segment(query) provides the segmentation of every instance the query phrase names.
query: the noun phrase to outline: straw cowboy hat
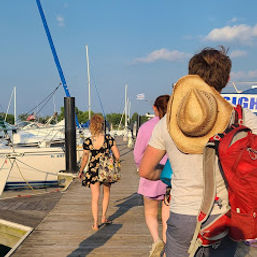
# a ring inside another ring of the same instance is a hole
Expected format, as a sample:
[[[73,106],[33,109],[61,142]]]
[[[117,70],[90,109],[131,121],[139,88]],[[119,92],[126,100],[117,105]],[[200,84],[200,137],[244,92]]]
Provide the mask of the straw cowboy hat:
[[[210,137],[214,136],[215,134],[223,132],[229,124],[232,116],[233,107],[212,87],[207,84],[197,75],[187,75],[178,80],[174,88],[168,104],[167,115],[167,125],[169,133],[174,142],[179,150],[185,153],[199,154],[203,153],[203,150]]]

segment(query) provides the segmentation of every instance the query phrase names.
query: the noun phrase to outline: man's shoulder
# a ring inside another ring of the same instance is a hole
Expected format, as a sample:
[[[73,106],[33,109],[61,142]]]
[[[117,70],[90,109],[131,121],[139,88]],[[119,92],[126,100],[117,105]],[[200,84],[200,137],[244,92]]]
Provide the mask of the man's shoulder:
[[[163,136],[166,134],[167,125],[165,124],[167,124],[166,121],[166,115],[161,119],[160,119],[158,123],[155,126],[153,132],[154,135],[159,134]]]
[[[253,132],[253,133],[257,134],[257,115],[254,114],[251,110],[243,108],[243,113],[244,125],[250,128]]]

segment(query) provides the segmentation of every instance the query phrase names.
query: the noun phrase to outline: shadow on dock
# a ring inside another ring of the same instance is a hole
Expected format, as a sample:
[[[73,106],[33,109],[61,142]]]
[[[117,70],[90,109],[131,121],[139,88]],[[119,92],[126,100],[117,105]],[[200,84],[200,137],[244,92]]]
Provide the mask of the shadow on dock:
[[[104,245],[108,240],[112,238],[112,237],[117,231],[121,229],[122,225],[123,224],[113,224],[111,225],[106,225],[91,236],[83,241],[79,244],[79,248],[72,252],[71,254],[67,255],[67,257],[71,257],[86,256],[92,251],[95,249],[100,247]]]
[[[99,230],[89,237],[81,242],[79,245],[79,247],[66,257],[71,257],[86,256],[95,249],[100,247],[102,246],[109,240],[122,228],[123,224],[113,224],[103,225],[104,224],[100,225]],[[134,193],[129,196],[122,199],[115,201],[118,202],[122,202],[116,205],[118,208],[110,217],[109,215],[109,220],[115,221],[115,220],[123,215],[127,212],[132,208],[140,206],[143,206],[143,201],[141,195],[137,194],[138,193]]]

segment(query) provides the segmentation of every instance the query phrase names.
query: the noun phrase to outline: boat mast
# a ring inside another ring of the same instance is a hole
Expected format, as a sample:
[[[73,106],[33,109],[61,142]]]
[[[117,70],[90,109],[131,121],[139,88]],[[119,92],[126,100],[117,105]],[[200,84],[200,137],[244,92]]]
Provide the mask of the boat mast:
[[[127,99],[127,89],[128,85],[126,83],[125,88],[125,131],[127,131],[127,119],[128,109],[127,106],[128,108]]]
[[[84,46],[86,47],[86,53],[87,69],[88,85],[88,106],[89,120],[91,120],[91,91],[90,76],[90,71],[89,60],[88,49],[88,45]]]
[[[15,85],[13,91],[14,89],[13,93],[14,91],[14,125],[16,125],[17,116],[16,109],[16,87]]]
[[[5,116],[5,121],[7,120],[7,116],[9,111],[10,103],[11,105],[12,96],[13,96],[14,112],[14,125],[16,125],[16,119],[17,121],[16,114],[16,87],[14,86],[12,91],[10,99],[8,105],[7,110]]]

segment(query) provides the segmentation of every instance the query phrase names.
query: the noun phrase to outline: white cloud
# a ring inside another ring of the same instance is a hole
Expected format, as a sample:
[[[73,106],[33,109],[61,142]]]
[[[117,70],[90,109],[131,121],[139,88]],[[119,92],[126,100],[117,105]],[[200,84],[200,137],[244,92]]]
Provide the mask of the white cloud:
[[[58,24],[58,26],[63,27],[65,26],[64,19],[61,15],[57,15],[56,19]]]
[[[212,30],[205,38],[205,40],[214,41],[223,41],[227,42],[238,41],[242,43],[251,43],[252,40],[256,37],[257,37],[257,24],[253,26],[252,27],[244,24],[239,24],[241,25],[227,26],[226,26],[222,28],[217,28]]]
[[[237,80],[241,79],[246,80],[253,79],[257,79],[257,70],[254,70],[250,71],[245,71],[231,72],[231,80]]]
[[[232,19],[227,22],[232,23],[234,23],[238,21],[238,18],[237,17],[233,17]]]
[[[156,50],[152,52],[145,57],[136,58],[135,61],[137,63],[141,62],[142,63],[150,63],[154,62],[158,60],[177,61],[184,59],[192,55],[176,50],[171,51],[167,49],[163,48],[162,49]]]
[[[233,58],[242,57],[247,55],[247,52],[242,50],[235,50],[231,52],[230,57]]]

